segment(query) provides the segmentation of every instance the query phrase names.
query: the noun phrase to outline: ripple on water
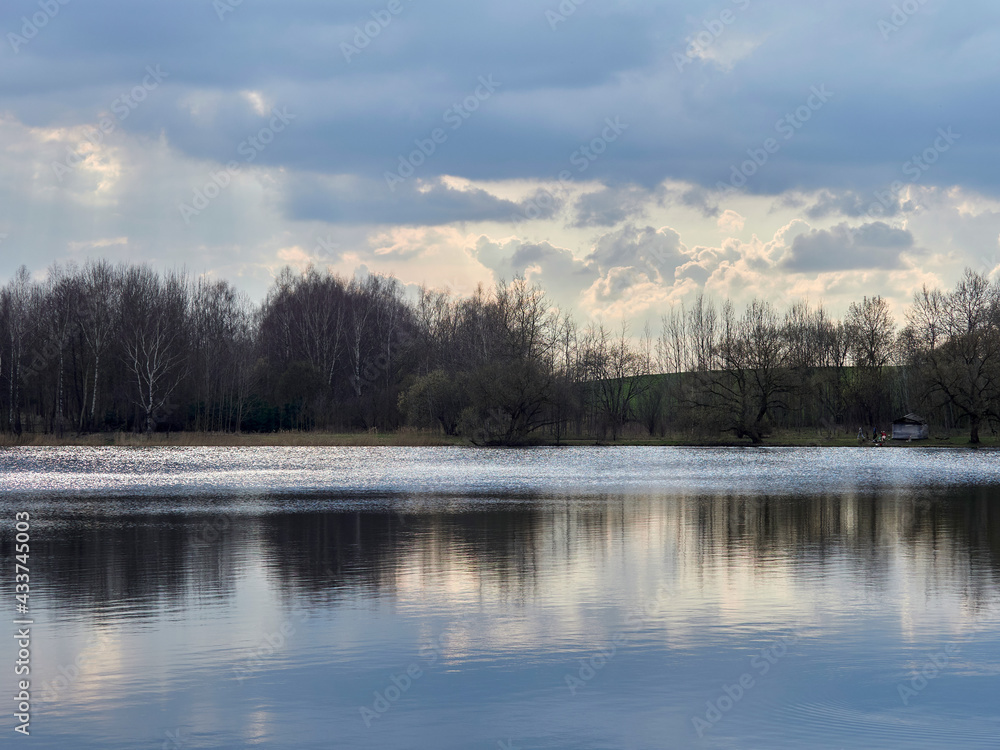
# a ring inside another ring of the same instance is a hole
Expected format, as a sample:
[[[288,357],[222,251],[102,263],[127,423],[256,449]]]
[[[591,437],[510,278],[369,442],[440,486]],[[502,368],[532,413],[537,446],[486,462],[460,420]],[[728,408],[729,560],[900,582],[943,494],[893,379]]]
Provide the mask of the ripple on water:
[[[455,448],[334,447],[324,448],[256,448],[18,448],[0,452],[0,494],[35,493],[115,496],[153,494],[173,496],[212,493],[287,493],[322,492],[358,495],[395,493],[483,495],[574,492],[577,496],[614,492],[635,493],[656,489],[688,492],[760,494],[815,494],[823,492],[872,492],[886,489],[920,491],[935,487],[1000,484],[1000,452],[937,449],[803,448],[776,449],[619,447],[506,450]]]

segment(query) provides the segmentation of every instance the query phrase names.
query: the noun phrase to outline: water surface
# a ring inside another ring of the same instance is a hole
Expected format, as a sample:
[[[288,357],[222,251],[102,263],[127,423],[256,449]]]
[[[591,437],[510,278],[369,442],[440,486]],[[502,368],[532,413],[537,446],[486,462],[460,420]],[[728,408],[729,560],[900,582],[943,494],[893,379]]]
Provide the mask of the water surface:
[[[938,450],[573,448],[521,451],[420,448],[306,448],[298,449],[28,449],[0,452],[0,502],[5,520],[23,509],[32,514],[33,748],[136,748],[997,748],[1000,727],[1000,454]],[[4,560],[12,560],[10,520],[1,536]],[[3,600],[14,602],[9,574],[0,583]],[[4,639],[0,659],[14,663],[11,639]]]

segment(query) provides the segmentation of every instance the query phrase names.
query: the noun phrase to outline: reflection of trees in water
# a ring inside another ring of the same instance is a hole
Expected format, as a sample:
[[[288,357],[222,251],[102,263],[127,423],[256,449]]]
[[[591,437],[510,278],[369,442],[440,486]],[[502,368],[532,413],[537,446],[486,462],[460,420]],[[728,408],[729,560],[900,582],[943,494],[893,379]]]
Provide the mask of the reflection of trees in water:
[[[76,516],[37,529],[32,542],[32,588],[47,598],[65,598],[96,613],[128,605],[133,614],[153,612],[165,601],[169,604],[187,596],[221,603],[232,595],[243,556],[240,550],[252,542],[253,529],[222,516],[179,514],[122,515],[112,517],[95,517],[85,521]],[[11,540],[3,537],[3,554],[14,554],[8,549]]]
[[[685,501],[685,524],[693,524],[698,540],[697,549],[701,565],[711,565],[721,555],[742,566],[748,561],[766,571],[765,561],[779,557],[820,568],[834,564],[848,566],[854,576],[869,586],[885,588],[894,561],[905,555],[910,573],[919,573],[931,593],[963,583],[968,604],[974,608],[995,592],[1000,578],[1000,507],[996,506],[996,488],[968,488],[941,495],[895,491],[881,495],[794,498],[768,497],[749,498],[736,496]]]
[[[970,608],[995,595],[1000,577],[1000,511],[994,499],[996,489],[981,488],[944,494],[818,497],[631,497],[518,499],[518,504],[401,498],[355,509],[234,516],[175,514],[97,516],[84,522],[77,515],[46,527],[32,550],[46,563],[35,577],[49,589],[46,595],[95,609],[126,606],[139,612],[196,601],[224,601],[233,595],[239,574],[262,562],[276,591],[304,595],[315,601],[349,595],[398,597],[453,583],[465,590],[488,589],[491,597],[515,602],[536,597],[541,573],[571,576],[580,565],[601,566],[627,554],[639,567],[673,553],[688,573],[704,581],[703,572],[724,566],[767,575],[775,559],[818,570],[834,566],[877,590],[888,587],[893,566],[905,558],[905,571],[919,577],[930,593],[961,587]],[[0,546],[8,560],[12,554],[12,538],[4,532]]]
[[[262,528],[264,552],[275,580],[287,581],[313,597],[350,587],[366,594],[399,595],[403,576],[430,583],[455,574],[475,577],[507,597],[521,597],[531,590],[538,563],[539,550],[536,538],[546,512],[535,509],[510,510],[499,509],[486,512],[460,511],[391,512],[370,510],[319,514],[290,514],[266,518]]]

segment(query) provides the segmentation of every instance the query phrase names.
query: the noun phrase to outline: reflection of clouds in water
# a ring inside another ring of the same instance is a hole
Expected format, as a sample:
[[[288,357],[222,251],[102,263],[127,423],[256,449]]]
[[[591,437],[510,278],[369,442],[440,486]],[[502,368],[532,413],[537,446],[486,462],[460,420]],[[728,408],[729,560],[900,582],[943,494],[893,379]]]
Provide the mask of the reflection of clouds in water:
[[[167,695],[163,720],[136,733],[180,727],[182,739],[233,738],[230,746],[319,746],[318,728],[334,722],[345,747],[434,746],[428,727],[459,727],[462,737],[484,748],[515,732],[517,747],[537,746],[531,726],[558,727],[578,745],[627,746],[621,726],[642,727],[641,717],[655,715],[657,736],[695,737],[690,720],[746,670],[752,657],[794,631],[795,659],[781,660],[712,734],[782,731],[784,739],[767,747],[815,746],[816,719],[795,702],[841,707],[851,721],[827,731],[848,733],[871,726],[856,704],[883,685],[885,702],[897,704],[898,666],[944,641],[962,643],[962,657],[988,675],[1000,616],[1000,519],[992,486],[940,489],[915,496],[910,490],[858,490],[822,493],[656,492],[626,485],[624,493],[329,493],[141,498],[49,502],[47,604],[53,611],[94,613],[129,626],[114,660],[100,665],[101,684],[84,698],[59,695],[57,714],[81,727],[83,709],[109,726],[133,726],[114,706]],[[922,715],[941,722],[943,697],[966,694],[971,718],[964,746],[981,747],[983,708],[966,688],[971,671],[957,668],[920,696]],[[368,727],[357,713],[413,663],[426,673]],[[564,676],[601,652],[606,660],[574,695],[568,693]],[[553,451],[528,454],[524,474],[552,472]],[[745,451],[741,464],[769,468],[768,451]],[[607,483],[617,469],[601,465],[577,468]],[[514,451],[493,451],[488,460],[510,461]],[[637,466],[655,465],[654,455],[638,452]],[[439,469],[462,459],[434,454]],[[244,680],[233,680],[235,666],[248,670]],[[882,726],[897,727],[893,713]]]

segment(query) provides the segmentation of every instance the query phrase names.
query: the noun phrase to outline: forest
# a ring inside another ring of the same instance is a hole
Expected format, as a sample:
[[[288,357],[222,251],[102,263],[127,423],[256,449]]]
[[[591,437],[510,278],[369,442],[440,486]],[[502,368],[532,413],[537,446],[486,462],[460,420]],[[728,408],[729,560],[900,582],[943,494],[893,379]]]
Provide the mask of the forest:
[[[630,331],[627,325],[581,324],[554,306],[541,289],[518,278],[458,299],[446,291],[424,288],[412,295],[393,277],[374,275],[349,280],[313,267],[301,273],[285,267],[259,305],[226,281],[101,260],[52,267],[44,280],[34,280],[23,266],[0,292],[0,430],[14,435],[184,431],[231,432],[425,430],[483,445],[519,445],[587,438],[603,441],[671,436],[703,440],[722,435],[756,444],[781,431],[847,435],[887,428],[894,418],[916,411],[929,420],[933,435],[962,430],[972,444],[997,431],[1000,411],[1000,284],[969,269],[953,289],[921,289],[900,321],[879,296],[854,301],[841,320],[803,301],[780,310],[764,299],[739,307],[703,297],[665,313],[657,330]]]

